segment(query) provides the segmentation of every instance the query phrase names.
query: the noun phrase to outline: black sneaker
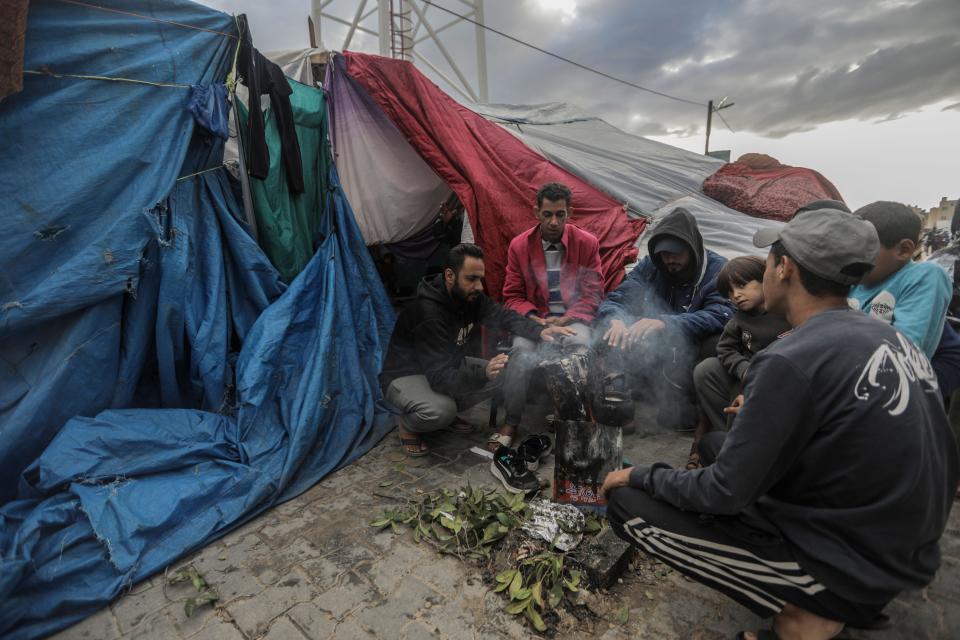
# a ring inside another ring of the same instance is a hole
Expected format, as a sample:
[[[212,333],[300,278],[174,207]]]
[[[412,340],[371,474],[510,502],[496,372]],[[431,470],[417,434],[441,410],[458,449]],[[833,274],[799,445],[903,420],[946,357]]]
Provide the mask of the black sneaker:
[[[528,470],[535,471],[538,469],[540,460],[546,457],[552,450],[553,443],[549,437],[545,435],[534,435],[525,439],[517,448],[517,453],[525,463]]]
[[[523,460],[515,450],[502,445],[495,451],[490,468],[492,475],[500,481],[507,490],[512,493],[531,493],[539,490],[539,481],[534,473],[528,470]]]

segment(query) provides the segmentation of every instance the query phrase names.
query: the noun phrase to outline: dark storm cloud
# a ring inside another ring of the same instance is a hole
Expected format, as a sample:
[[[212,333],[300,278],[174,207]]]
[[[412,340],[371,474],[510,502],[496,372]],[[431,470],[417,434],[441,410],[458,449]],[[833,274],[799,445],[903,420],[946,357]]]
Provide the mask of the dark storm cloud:
[[[773,136],[808,130],[824,123],[851,118],[871,121],[893,119],[927,105],[960,97],[960,3],[955,0],[925,0],[918,2],[762,2],[581,2],[571,24],[548,23],[528,2],[523,13],[513,9],[487,10],[488,23],[511,33],[523,32],[525,39],[617,76],[665,92],[698,101],[729,96],[737,105],[723,114],[735,128]],[[612,83],[514,45],[503,44],[490,55],[493,97],[521,101],[569,100],[641,134],[695,133],[705,121],[705,109],[670,101]]]
[[[546,11],[538,0],[485,0],[486,24],[549,50],[629,81],[702,103],[700,107],[667,100],[604,79],[487,33],[490,101],[520,103],[569,101],[626,129],[645,135],[695,135],[704,127],[707,99],[728,96],[737,106],[722,113],[736,130],[775,136],[809,130],[828,122],[853,118],[869,121],[892,120],[930,104],[960,101],[960,0],[806,0],[687,0],[681,3],[658,0],[576,0],[576,17],[564,21],[562,11]],[[239,0],[207,0],[225,11],[247,11],[257,45],[266,50],[306,46],[304,22],[310,0],[262,3]],[[468,77],[475,78],[473,26],[460,25],[443,34],[447,47]],[[339,48],[346,28],[331,22],[324,25],[324,42],[330,48]],[[435,46],[425,42],[417,49],[452,76]],[[355,10],[356,0],[335,0],[329,9],[349,19]],[[435,29],[447,22],[450,16],[431,6],[426,13]],[[466,6],[453,0],[435,0],[439,4],[462,13]],[[350,48],[376,47],[371,37],[365,37]],[[420,68],[448,91],[446,83],[420,63]]]

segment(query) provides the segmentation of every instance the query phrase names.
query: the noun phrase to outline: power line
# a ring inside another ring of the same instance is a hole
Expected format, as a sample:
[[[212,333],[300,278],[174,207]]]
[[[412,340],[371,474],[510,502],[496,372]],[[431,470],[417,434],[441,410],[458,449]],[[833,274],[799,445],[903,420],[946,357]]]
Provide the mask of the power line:
[[[732,133],[736,133],[718,110],[715,110],[715,113],[717,113],[717,115],[728,129]]]
[[[512,41],[582,69],[636,89],[676,101],[700,107],[706,106],[705,103],[694,101],[664,93],[617,77],[541,48],[493,28],[475,21],[468,17],[441,6],[429,0],[419,0],[424,4],[429,5]]]

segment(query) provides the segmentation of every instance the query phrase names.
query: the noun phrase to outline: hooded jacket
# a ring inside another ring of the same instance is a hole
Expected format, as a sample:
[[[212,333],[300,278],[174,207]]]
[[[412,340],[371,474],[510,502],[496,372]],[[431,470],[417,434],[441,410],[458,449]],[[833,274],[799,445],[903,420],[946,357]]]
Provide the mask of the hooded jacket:
[[[484,371],[463,366],[473,332],[481,326],[504,330],[538,342],[543,327],[533,321],[503,307],[481,293],[477,300],[470,302],[458,302],[447,290],[441,273],[423,279],[418,287],[417,299],[401,311],[394,329],[380,378],[381,386],[385,392],[394,379],[412,375],[425,375],[433,391],[456,398],[484,386],[487,381]]]
[[[617,318],[632,322],[641,318],[656,318],[666,323],[668,327],[681,329],[692,338],[699,339],[721,332],[736,310],[732,303],[716,291],[716,276],[727,260],[711,251],[705,249],[695,218],[684,208],[676,208],[659,223],[648,241],[648,255],[627,276],[621,284],[600,306],[598,312],[598,325],[603,326]],[[676,284],[669,278],[661,258],[655,254],[656,244],[665,236],[671,236],[680,240],[688,246],[693,256],[692,276],[686,284]]]

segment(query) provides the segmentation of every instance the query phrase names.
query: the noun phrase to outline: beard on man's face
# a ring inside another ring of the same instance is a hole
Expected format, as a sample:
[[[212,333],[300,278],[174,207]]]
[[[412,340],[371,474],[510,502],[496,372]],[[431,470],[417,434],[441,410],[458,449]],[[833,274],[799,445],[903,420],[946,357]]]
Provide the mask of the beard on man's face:
[[[472,302],[476,300],[479,295],[478,293],[467,293],[467,291],[459,286],[459,284],[455,282],[451,291],[455,299],[461,302]]]

